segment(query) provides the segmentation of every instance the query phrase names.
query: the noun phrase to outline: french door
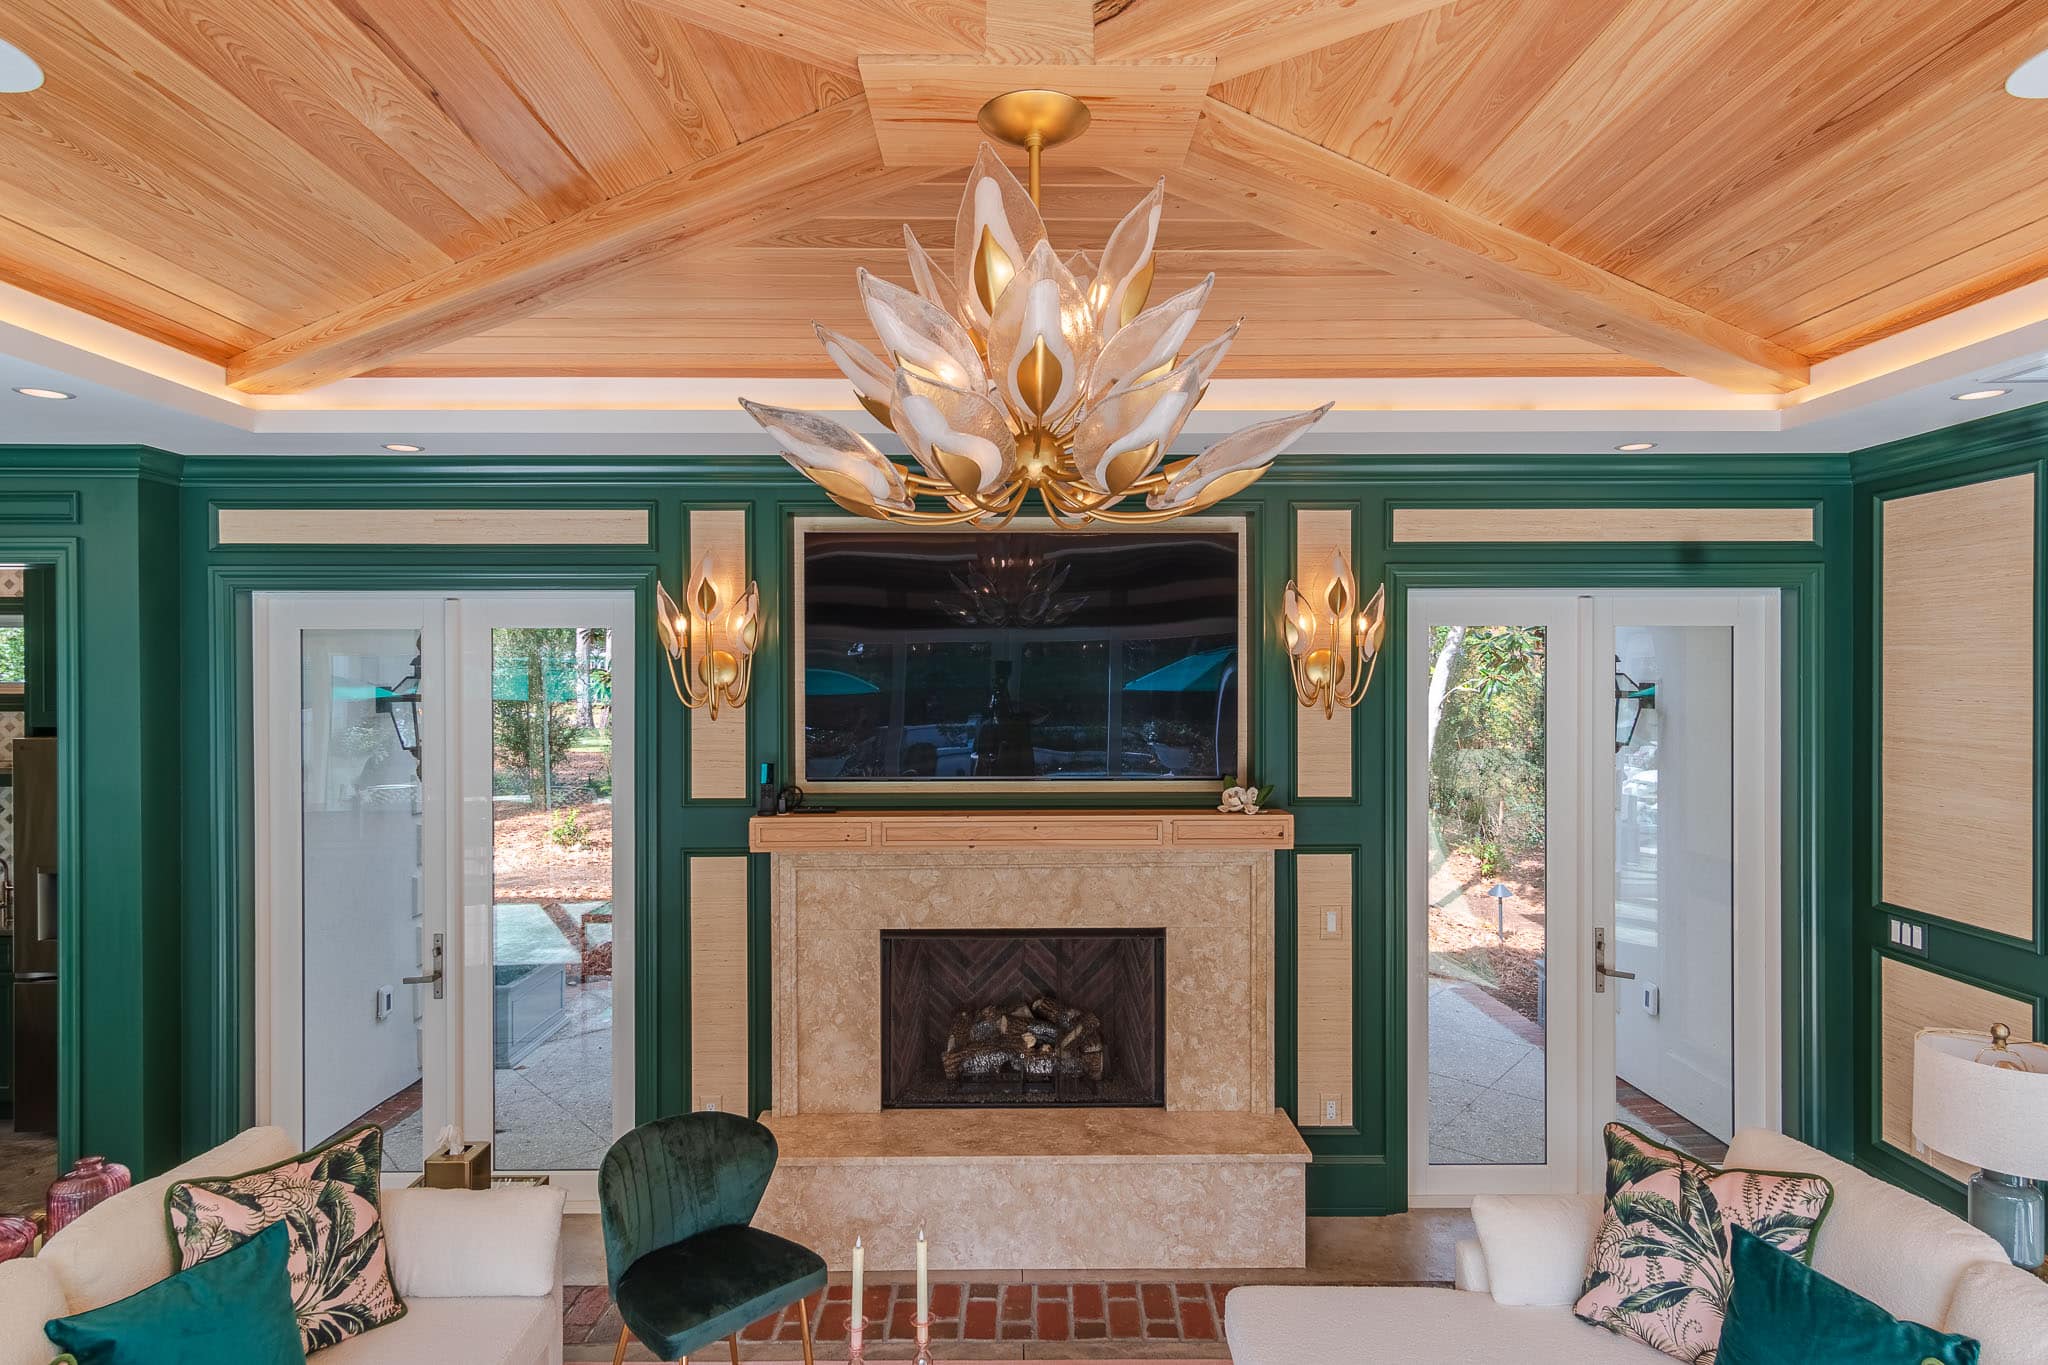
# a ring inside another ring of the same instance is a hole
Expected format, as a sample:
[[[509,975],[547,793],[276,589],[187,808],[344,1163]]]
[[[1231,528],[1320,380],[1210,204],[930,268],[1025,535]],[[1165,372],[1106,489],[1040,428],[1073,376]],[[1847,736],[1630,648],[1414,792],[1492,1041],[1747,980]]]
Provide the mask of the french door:
[[[1463,1204],[1475,1193],[1599,1191],[1602,1179],[1601,1125],[1614,1118],[1715,1161],[1737,1125],[1778,1125],[1777,599],[1775,593],[1417,591],[1408,597],[1409,1133],[1411,1203]]]
[[[549,1174],[578,1204],[595,1197],[595,1170],[607,1145],[633,1123],[632,1017],[634,721],[631,594],[537,593],[450,597],[409,594],[260,594],[254,599],[257,1113],[309,1145],[366,1121],[384,1127],[386,1178],[405,1183],[451,1138],[492,1141],[498,1171]]]

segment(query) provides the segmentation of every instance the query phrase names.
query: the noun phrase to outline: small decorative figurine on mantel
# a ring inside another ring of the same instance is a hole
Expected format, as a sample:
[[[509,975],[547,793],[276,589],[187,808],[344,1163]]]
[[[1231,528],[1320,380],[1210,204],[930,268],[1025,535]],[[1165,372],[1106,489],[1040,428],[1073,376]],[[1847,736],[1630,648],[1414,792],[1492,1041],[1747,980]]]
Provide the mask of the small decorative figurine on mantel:
[[[1270,784],[1262,788],[1240,784],[1224,789],[1217,810],[1227,813],[1257,814],[1270,797],[1273,788]]]

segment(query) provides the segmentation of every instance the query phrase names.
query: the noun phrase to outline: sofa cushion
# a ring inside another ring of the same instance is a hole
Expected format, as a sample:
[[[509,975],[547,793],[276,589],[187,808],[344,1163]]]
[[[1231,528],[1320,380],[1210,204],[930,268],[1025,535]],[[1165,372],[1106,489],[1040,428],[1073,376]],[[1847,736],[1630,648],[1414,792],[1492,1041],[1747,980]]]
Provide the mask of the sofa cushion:
[[[175,1263],[164,1233],[164,1198],[169,1186],[179,1180],[232,1173],[271,1163],[292,1154],[294,1144],[281,1128],[259,1126],[93,1208],[52,1238],[36,1261],[56,1276],[65,1296],[67,1313],[81,1313],[126,1297],[169,1275]]]
[[[0,1263],[0,1365],[48,1365],[54,1352],[44,1332],[44,1323],[71,1312],[58,1277],[40,1259],[20,1259]]]
[[[1605,1128],[1607,1204],[1593,1251],[1584,1291],[1572,1310],[1581,1318],[1634,1338],[1684,1362],[1712,1362],[1718,1345],[1731,1279],[1730,1253],[1733,1228],[1746,1228],[1775,1248],[1805,1260],[1815,1229],[1828,1210],[1832,1192],[1826,1179],[1808,1174],[1730,1168],[1718,1171],[1623,1125],[1611,1123]]]
[[[559,1253],[564,1191],[555,1187],[505,1186],[488,1190],[392,1189],[382,1195],[382,1214],[398,1291],[410,1301],[415,1297],[540,1297],[559,1289]]]
[[[1836,1200],[1815,1240],[1810,1263],[1818,1272],[1882,1306],[1894,1316],[1927,1324],[1943,1324],[1959,1280],[1972,1265],[2010,1263],[2002,1250],[1990,1236],[1930,1203],[1784,1135],[1755,1129],[1736,1133],[1728,1157],[1730,1164],[1815,1172],[1835,1185]]]
[[[1716,1359],[1718,1365],[1867,1365],[1871,1362],[1916,1362],[1920,1365],[1979,1365],[1979,1342],[1965,1337],[1945,1334],[1928,1325],[1897,1319],[1873,1302],[1849,1290],[1739,1227],[1733,1234],[1734,1281]]]
[[[242,1365],[304,1365],[286,1265],[290,1244],[283,1224],[274,1224],[255,1237],[190,1270],[169,1276],[132,1296],[79,1315],[56,1319],[46,1325],[47,1338],[82,1365],[214,1365],[227,1360]]]
[[[391,1280],[385,1231],[378,1212],[383,1133],[374,1125],[354,1130],[321,1147],[262,1168],[228,1177],[201,1177],[173,1184],[166,1198],[166,1215],[171,1236],[187,1269],[229,1252],[276,1224],[284,1223],[289,1236],[292,1295],[308,1355],[403,1316],[406,1309]]]
[[[1475,1195],[1471,1211],[1486,1266],[1485,1279],[1493,1298],[1504,1305],[1568,1307],[1578,1299],[1584,1284],[1589,1257],[1602,1214],[1601,1200],[1590,1196],[1514,1196]]]
[[[560,1360],[562,1325],[559,1298],[551,1295],[543,1298],[420,1298],[409,1303],[406,1317],[319,1353],[318,1365],[403,1365],[407,1362],[440,1363],[460,1361],[464,1365],[541,1365]]]
[[[1235,1365],[1473,1365],[1655,1365],[1666,1358],[1644,1346],[1582,1322],[1561,1309],[1503,1306],[1486,1295],[1450,1289],[1373,1287],[1249,1286],[1232,1289],[1225,1302],[1225,1334]]]
[[[1980,1365],[2041,1365],[2048,1360],[2048,1281],[2008,1263],[1970,1266],[1960,1278],[1942,1330],[1978,1340],[1981,1346]]]

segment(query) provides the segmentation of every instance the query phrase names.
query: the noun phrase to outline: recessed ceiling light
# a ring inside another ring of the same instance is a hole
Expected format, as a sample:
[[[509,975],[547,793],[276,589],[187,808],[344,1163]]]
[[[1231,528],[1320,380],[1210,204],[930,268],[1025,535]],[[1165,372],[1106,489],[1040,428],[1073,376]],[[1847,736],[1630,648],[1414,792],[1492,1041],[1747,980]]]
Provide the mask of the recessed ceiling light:
[[[1638,441],[1616,445],[1615,450],[1623,452],[1641,452],[1656,448],[1656,442]]]
[[[1986,400],[2004,396],[2011,391],[2006,388],[1995,387],[1969,391],[1952,395],[1954,401],[1973,402]]]
[[[2009,77],[2005,86],[2007,92],[2016,97],[2028,99],[2048,99],[2048,50],[2035,55],[2019,66]]]
[[[395,453],[418,453],[423,451],[423,447],[417,444],[403,443],[386,443],[382,448]]]
[[[0,38],[0,94],[26,93],[43,85],[44,75],[40,65],[19,48]]]
[[[14,389],[17,394],[34,398],[54,400],[69,400],[75,398],[74,394],[56,389],[28,386],[21,386]]]

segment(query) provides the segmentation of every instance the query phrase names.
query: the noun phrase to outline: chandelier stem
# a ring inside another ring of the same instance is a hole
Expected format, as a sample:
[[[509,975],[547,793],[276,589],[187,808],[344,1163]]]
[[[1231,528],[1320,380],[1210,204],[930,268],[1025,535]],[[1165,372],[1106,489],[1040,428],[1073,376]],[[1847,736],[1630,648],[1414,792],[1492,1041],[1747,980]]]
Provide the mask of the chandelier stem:
[[[1044,143],[1043,132],[1034,129],[1027,135],[1026,144],[1028,163],[1028,177],[1027,188],[1029,196],[1034,206],[1039,205],[1041,182],[1041,160]]]

